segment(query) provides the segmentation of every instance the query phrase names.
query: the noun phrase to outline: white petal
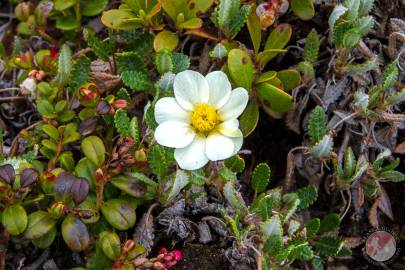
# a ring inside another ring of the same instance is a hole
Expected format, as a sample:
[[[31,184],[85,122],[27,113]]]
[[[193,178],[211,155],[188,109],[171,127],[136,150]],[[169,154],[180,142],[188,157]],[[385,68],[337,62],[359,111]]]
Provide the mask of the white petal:
[[[187,70],[177,74],[174,80],[174,85],[173,85],[175,97],[177,101],[183,109],[188,110],[192,110],[194,104],[200,103],[204,103],[208,102],[209,94],[209,88],[208,83],[204,76],[197,72],[189,70]]]
[[[236,119],[232,119],[222,123],[217,126],[217,130],[222,134],[229,137],[239,137],[241,132],[239,129],[239,121]]]
[[[243,143],[243,136],[242,132],[240,132],[240,136],[239,137],[231,138],[234,143],[234,151],[232,155],[232,156],[237,154],[241,148]]]
[[[184,148],[177,148],[174,152],[174,156],[177,162],[182,169],[189,170],[194,170],[198,169],[202,167],[209,161],[207,156],[205,152],[206,144],[206,138],[200,136],[196,136],[191,144]]]
[[[185,123],[173,121],[164,122],[157,127],[155,131],[155,138],[158,143],[164,146],[175,148],[181,148],[185,147],[191,143],[195,137],[195,133],[191,127],[191,126]]]
[[[209,98],[208,103],[218,109],[222,107],[229,99],[231,92],[232,88],[228,78],[226,74],[224,72],[220,71],[215,71],[206,75],[206,79],[208,83],[209,87]]]
[[[234,152],[235,145],[232,139],[217,132],[214,132],[208,135],[206,142],[206,154],[209,159],[213,161],[222,160],[231,157]]]
[[[158,124],[168,121],[176,121],[180,122],[189,123],[190,119],[188,118],[190,117],[189,112],[188,112],[181,108],[179,104],[177,103],[175,98],[169,97],[164,97],[166,98],[159,99],[156,104],[154,113],[155,115],[155,119]]]
[[[244,88],[235,88],[231,93],[231,95],[227,103],[218,111],[220,117],[222,121],[226,121],[240,116],[246,107],[249,98],[248,93]]]

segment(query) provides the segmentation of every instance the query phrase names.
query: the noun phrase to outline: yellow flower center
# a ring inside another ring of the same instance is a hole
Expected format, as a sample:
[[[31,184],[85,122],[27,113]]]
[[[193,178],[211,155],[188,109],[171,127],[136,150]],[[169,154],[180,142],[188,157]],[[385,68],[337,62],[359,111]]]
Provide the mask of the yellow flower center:
[[[215,109],[209,105],[205,103],[201,103],[196,105],[193,112],[191,114],[191,121],[192,125],[198,132],[202,132],[205,133],[210,131],[214,129],[218,122],[218,118],[217,113]]]

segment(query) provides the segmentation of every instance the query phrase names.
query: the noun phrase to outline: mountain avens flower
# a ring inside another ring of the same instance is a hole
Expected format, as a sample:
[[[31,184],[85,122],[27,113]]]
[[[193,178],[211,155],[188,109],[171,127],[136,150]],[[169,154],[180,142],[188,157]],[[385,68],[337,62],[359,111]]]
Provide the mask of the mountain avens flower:
[[[203,167],[209,160],[214,161],[226,159],[236,154],[242,146],[243,136],[239,128],[239,122],[237,118],[243,113],[248,101],[248,92],[243,88],[237,88],[233,90],[226,74],[221,71],[215,71],[210,73],[205,77],[198,72],[187,70],[176,75],[173,86],[175,97],[166,97],[159,100],[155,106],[155,119],[159,125],[155,131],[155,138],[158,143],[168,147],[175,148],[174,157],[182,169],[193,170]]]

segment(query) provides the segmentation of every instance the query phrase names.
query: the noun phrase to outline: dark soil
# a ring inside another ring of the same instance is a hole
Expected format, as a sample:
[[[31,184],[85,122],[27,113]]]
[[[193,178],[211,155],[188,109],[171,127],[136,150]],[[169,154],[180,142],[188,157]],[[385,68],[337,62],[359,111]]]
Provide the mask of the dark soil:
[[[172,269],[177,270],[186,269],[191,270],[229,270],[228,266],[229,264],[226,260],[223,249],[216,246],[211,246],[195,244],[189,244],[184,247],[183,251],[184,259]]]

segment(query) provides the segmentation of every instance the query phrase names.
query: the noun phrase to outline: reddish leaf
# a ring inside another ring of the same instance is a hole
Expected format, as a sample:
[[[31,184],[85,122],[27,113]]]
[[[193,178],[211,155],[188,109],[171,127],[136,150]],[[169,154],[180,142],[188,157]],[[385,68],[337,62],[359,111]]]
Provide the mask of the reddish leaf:
[[[5,182],[10,185],[13,185],[15,180],[15,171],[12,165],[8,164],[6,164],[1,166],[0,167],[0,179],[1,179]]]
[[[39,173],[35,170],[30,168],[22,171],[20,179],[20,186],[23,188],[25,188],[31,185],[38,180],[39,176]]]
[[[75,180],[72,185],[71,188],[70,193],[71,191],[73,202],[74,200],[75,204],[79,204],[84,201],[87,196],[89,189],[89,185],[86,179],[84,178],[80,178],[76,180]]]
[[[380,187],[379,194],[380,194],[378,207],[387,217],[393,221],[394,220],[394,216],[392,210],[390,199],[384,188],[381,185]]]
[[[378,215],[377,210],[379,203],[380,199],[376,199],[373,204],[369,211],[368,216],[369,221],[371,225],[375,228],[378,228],[379,226]]]
[[[59,175],[56,180],[55,190],[55,192],[62,196],[67,194],[65,193],[70,193],[71,188],[73,184],[76,179],[73,175],[68,174],[64,172]]]

